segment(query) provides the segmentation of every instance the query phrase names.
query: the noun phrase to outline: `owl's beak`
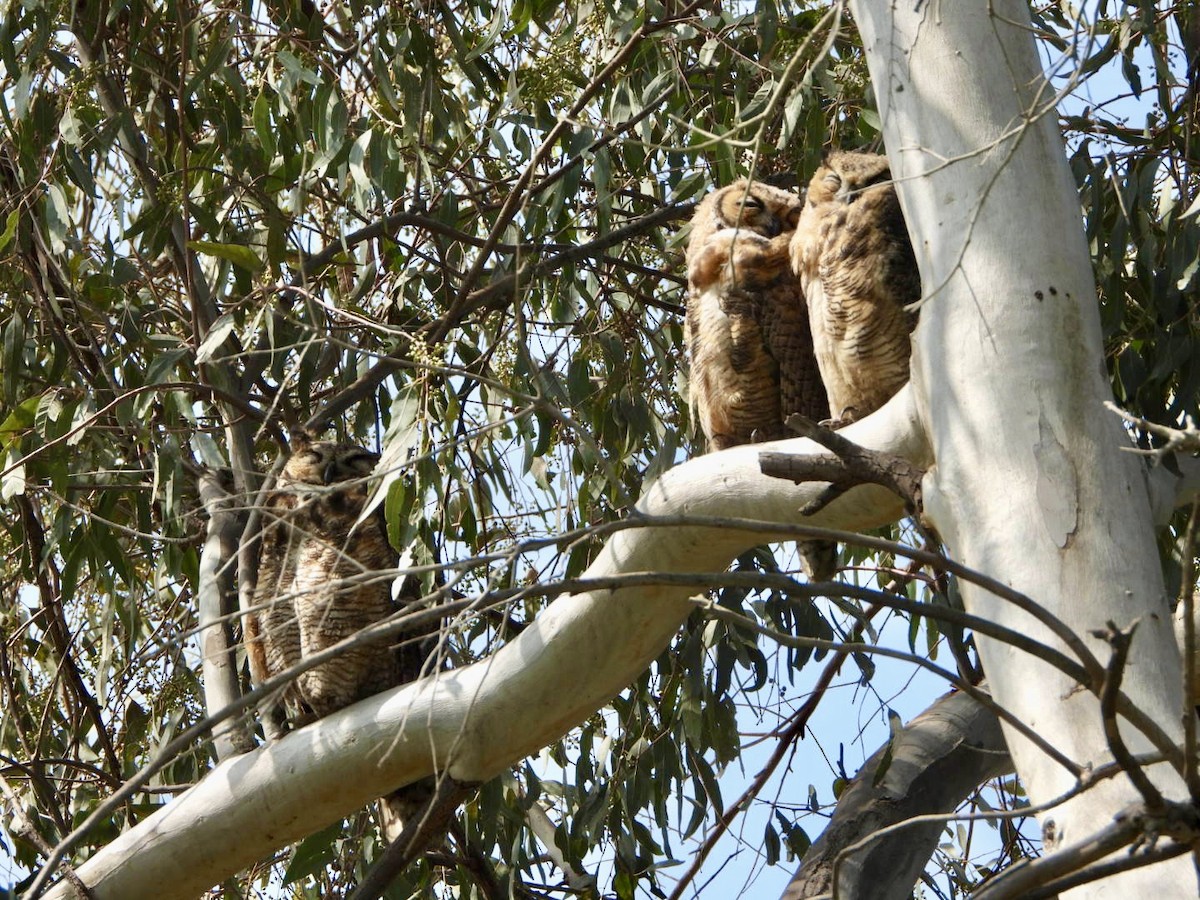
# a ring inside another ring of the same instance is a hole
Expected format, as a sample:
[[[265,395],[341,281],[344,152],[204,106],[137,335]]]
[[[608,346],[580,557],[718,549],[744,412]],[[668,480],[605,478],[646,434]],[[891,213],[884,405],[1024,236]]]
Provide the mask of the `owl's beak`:
[[[839,188],[835,195],[835,199],[846,204],[852,203],[858,197],[858,193],[852,190],[844,183]]]
[[[327,464],[322,473],[325,484],[333,484],[337,479],[337,464],[334,460]]]

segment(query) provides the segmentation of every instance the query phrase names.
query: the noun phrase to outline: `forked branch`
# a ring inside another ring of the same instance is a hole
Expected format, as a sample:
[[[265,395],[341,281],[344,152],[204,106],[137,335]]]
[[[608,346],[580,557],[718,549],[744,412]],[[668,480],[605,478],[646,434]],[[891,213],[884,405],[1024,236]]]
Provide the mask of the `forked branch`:
[[[851,488],[863,484],[875,484],[885,487],[905,500],[909,513],[914,514],[920,510],[921,479],[926,470],[909,459],[891,453],[864,448],[834,431],[797,414],[789,417],[786,424],[797,433],[831,450],[831,454],[794,454],[768,450],[759,455],[762,473],[771,477],[788,479],[798,484],[808,481],[826,481],[831,484],[821,495],[801,508],[801,515],[814,515]]]

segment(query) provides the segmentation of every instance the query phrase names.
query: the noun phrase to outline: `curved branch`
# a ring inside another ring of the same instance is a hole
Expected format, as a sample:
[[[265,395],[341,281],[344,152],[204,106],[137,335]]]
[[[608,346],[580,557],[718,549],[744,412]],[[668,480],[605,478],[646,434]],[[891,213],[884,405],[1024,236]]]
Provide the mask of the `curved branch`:
[[[253,752],[225,761],[185,794],[108,845],[78,869],[97,900],[142,896],[190,898],[276,849],[354,811],[380,795],[440,770],[463,782],[482,782],[567,732],[630,683],[658,655],[690,612],[693,586],[685,584],[595,590],[558,599],[508,645],[475,665],[437,675],[363,701]],[[798,509],[817,495],[820,485],[792,486],[759,473],[757,445],[707,455],[672,469],[650,488],[637,507],[644,516],[691,514],[750,516],[779,524],[798,521]],[[669,529],[635,528],[614,533],[586,574],[591,577],[651,570],[667,572],[721,571],[742,551],[777,537],[772,532],[674,526]],[[904,390],[880,411],[844,430],[856,443],[928,464],[928,451],[917,423],[910,391]],[[902,502],[883,488],[867,486],[850,491],[805,522],[851,529],[875,528],[902,515]],[[815,444],[795,439],[786,448],[818,452]],[[67,887],[56,885],[46,896],[62,898]]]

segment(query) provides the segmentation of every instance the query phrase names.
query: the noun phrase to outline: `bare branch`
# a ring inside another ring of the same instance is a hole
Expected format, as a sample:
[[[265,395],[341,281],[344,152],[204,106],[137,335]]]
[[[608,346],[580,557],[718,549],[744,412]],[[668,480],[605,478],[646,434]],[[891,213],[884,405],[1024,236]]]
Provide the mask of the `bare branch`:
[[[1187,852],[1200,840],[1200,818],[1192,804],[1168,803],[1161,815],[1150,815],[1140,807],[1131,807],[1118,815],[1113,822],[1079,842],[1036,860],[1026,860],[1016,864],[981,887],[973,896],[975,900],[1023,900],[1052,897],[1071,887]],[[1144,839],[1152,846],[1162,836],[1170,837],[1173,843],[1162,854],[1133,852]],[[1090,868],[1096,863],[1124,847],[1132,847],[1128,857]]]
[[[872,896],[881,900],[904,900],[912,896],[912,887],[933,851],[945,821],[935,814],[951,812],[984,781],[1013,770],[997,717],[986,707],[960,691],[943,696],[871,756],[840,796],[831,822],[807,852],[781,900],[799,900],[835,892],[844,897]],[[924,821],[871,840],[877,831],[915,816],[925,816]],[[886,773],[879,775],[886,759]]]
[[[454,814],[460,805],[475,793],[479,785],[459,782],[443,772],[437,776],[437,787],[423,814],[405,825],[401,834],[387,847],[346,900],[378,900],[397,876],[422,853],[431,847],[434,842],[444,837]]]
[[[494,282],[473,292],[440,319],[425,324],[417,330],[421,339],[435,342],[471,312],[496,310],[508,304],[520,288],[568,263],[591,257],[632,238],[652,231],[668,222],[685,218],[692,208],[690,203],[661,208],[591,241],[558,253],[545,259],[528,263],[517,272],[499,276]],[[304,429],[316,432],[321,430],[337,417],[371,395],[381,382],[394,372],[407,366],[411,339],[404,339],[388,356],[378,359],[372,367],[346,388],[333,396],[304,423]]]
[[[1164,807],[1164,798],[1135,761],[1121,734],[1117,719],[1116,707],[1134,633],[1137,626],[1136,622],[1126,630],[1119,629],[1114,622],[1109,622],[1107,630],[1094,632],[1095,636],[1107,641],[1113,650],[1100,693],[1101,712],[1104,731],[1112,755],[1141,794],[1149,810],[1158,814]]]
[[[1200,431],[1190,416],[1185,418],[1186,425],[1181,430],[1153,422],[1125,411],[1110,401],[1105,401],[1105,406],[1124,420],[1151,434],[1163,438],[1166,442],[1163,446],[1151,449],[1132,447],[1122,448],[1129,452],[1150,457],[1156,462],[1160,462],[1167,456],[1174,453],[1200,454]]]
[[[232,613],[236,594],[235,580],[231,575],[236,561],[238,541],[242,529],[230,495],[221,482],[219,473],[209,471],[201,474],[198,486],[201,501],[209,517],[206,537],[200,556],[197,597],[204,691],[207,714],[211,716],[232,704],[240,694],[233,637],[227,618]],[[219,761],[253,748],[254,742],[241,719],[233,719],[228,728],[215,730],[213,739]]]
[[[627,685],[659,653],[691,611],[692,585],[605,587],[559,598],[513,640],[477,664],[435,675],[362,701],[285,736],[269,746],[226,760],[183,796],[119,836],[80,867],[81,878],[100,896],[190,898],[277,847],[310,833],[385,793],[440,770],[461,782],[483,782],[566,731]],[[611,536],[586,574],[589,578],[651,570],[669,573],[694,571],[700,553],[707,568],[721,570],[739,553],[774,537],[770,521],[788,522],[817,489],[764,478],[758,470],[757,448],[746,446],[699,458],[670,470],[650,486],[639,503],[640,517]],[[864,446],[921,458],[923,443],[910,405],[901,401],[852,426],[850,435]],[[902,504],[888,492],[870,485],[853,490],[837,502],[838,517],[822,514],[817,523],[863,528],[894,519]],[[664,529],[646,526],[646,521],[693,507],[696,497],[706,497],[706,511],[721,514],[753,512],[765,520],[752,530],[702,525]],[[705,489],[717,478],[738,480],[740,490],[715,492]],[[238,701],[244,707],[256,702],[254,692]],[[192,852],[199,843],[207,849],[202,858]],[[64,896],[54,887],[47,896]]]
[[[913,514],[920,509],[920,485],[924,469],[901,457],[866,450],[834,431],[797,414],[790,417],[786,424],[794,431],[833,451],[833,455],[800,455],[775,452],[760,453],[762,472],[768,476],[789,479],[796,483],[807,481],[827,481],[832,484],[821,496],[800,511],[805,515],[815,514],[851,487],[862,484],[878,484],[891,490],[905,500]]]

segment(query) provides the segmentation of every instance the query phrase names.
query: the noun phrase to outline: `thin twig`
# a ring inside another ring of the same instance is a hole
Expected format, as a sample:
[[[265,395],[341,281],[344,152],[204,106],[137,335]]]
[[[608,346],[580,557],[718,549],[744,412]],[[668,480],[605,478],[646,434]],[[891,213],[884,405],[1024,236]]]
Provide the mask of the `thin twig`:
[[[726,808],[699,849],[694,855],[688,869],[678,881],[668,900],[681,900],[683,892],[699,872],[705,861],[740,812],[748,808],[748,802],[760,792],[794,744],[801,739],[809,721],[817,709],[828,688],[846,660],[852,655],[850,650],[843,649],[836,652],[822,670],[807,700],[789,719],[785,730],[780,734],[770,757],[740,797]],[[851,634],[852,640],[860,635],[866,622],[885,607],[876,605],[867,609]]]
[[[48,856],[53,850],[42,837],[25,811],[23,803],[4,777],[0,774],[0,790],[5,796],[11,808],[16,827],[10,824],[9,828],[15,835],[24,837],[36,846],[43,855]],[[79,900],[94,900],[93,895],[73,867],[64,863],[63,867],[65,879],[70,883],[72,891]]]
[[[1094,631],[1093,636],[1106,641],[1112,648],[1112,656],[1107,668],[1105,680],[1099,695],[1103,730],[1113,757],[1122,768],[1146,803],[1147,809],[1156,814],[1164,808],[1164,798],[1135,760],[1120,732],[1116,708],[1133,635],[1138,627],[1136,622],[1124,631],[1109,620],[1107,629]]]
[[[1171,453],[1200,453],[1200,432],[1191,416],[1185,416],[1185,428],[1179,429],[1153,422],[1125,411],[1110,401],[1105,401],[1105,406],[1126,421],[1149,433],[1165,439],[1166,443],[1162,447],[1147,449],[1135,447],[1122,447],[1125,451],[1150,457],[1157,462]]]

